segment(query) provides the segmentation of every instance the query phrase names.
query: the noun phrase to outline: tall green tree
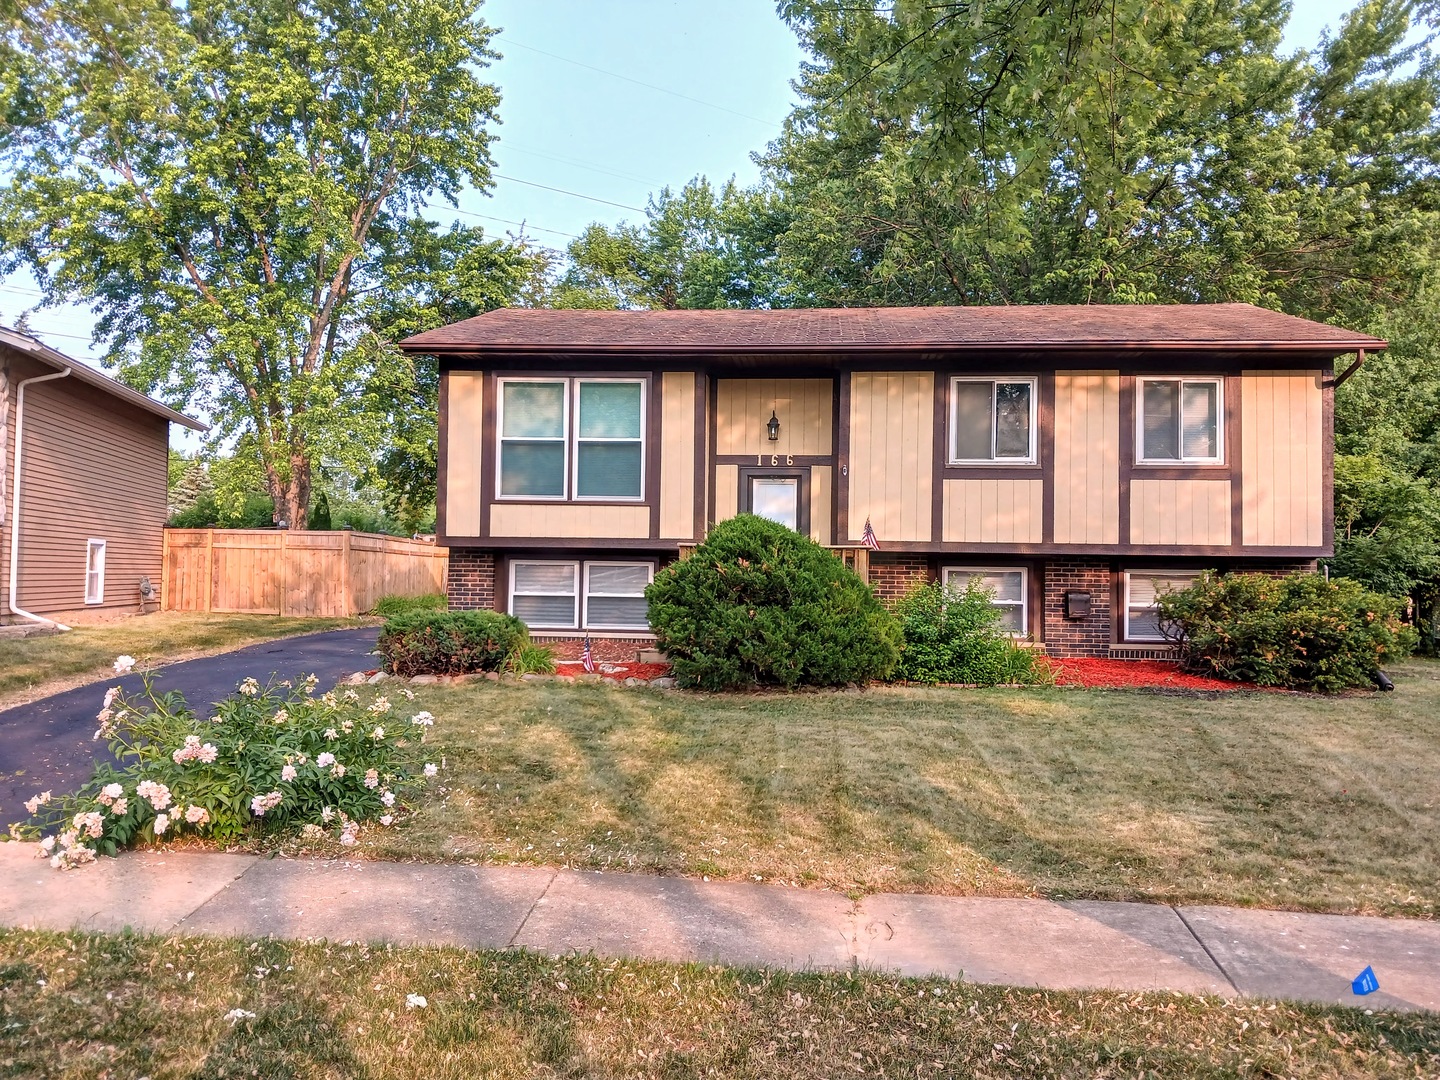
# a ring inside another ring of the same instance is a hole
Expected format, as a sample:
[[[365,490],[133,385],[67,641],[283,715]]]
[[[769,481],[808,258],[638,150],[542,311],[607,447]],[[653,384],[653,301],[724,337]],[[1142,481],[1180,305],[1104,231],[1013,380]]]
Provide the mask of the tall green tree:
[[[9,17],[0,29],[0,56],[14,58],[0,82],[0,162],[10,181],[0,191],[0,271],[24,261],[39,276],[51,301],[83,302],[98,312],[97,335],[125,381],[216,417],[218,440],[247,435],[279,515],[295,529],[306,526],[315,464],[321,457],[349,464],[370,450],[356,434],[377,426],[367,389],[382,351],[357,347],[366,331],[364,298],[387,286],[387,273],[432,232],[421,215],[427,200],[490,185],[489,124],[495,119],[498,91],[481,79],[493,33],[477,15],[478,0],[422,0],[399,6],[377,0],[74,0],[61,4],[6,0]]]

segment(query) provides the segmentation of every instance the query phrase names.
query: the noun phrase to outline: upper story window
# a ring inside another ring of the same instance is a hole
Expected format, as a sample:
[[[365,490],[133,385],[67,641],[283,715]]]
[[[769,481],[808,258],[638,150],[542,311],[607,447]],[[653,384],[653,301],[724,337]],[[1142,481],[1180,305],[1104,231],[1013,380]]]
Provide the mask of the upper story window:
[[[999,380],[963,378],[952,379],[950,409],[950,464],[1036,464],[1037,397],[1036,380],[1032,378]]]
[[[498,493],[501,497],[543,499],[639,499],[643,497],[644,381],[636,379],[573,378],[535,379],[500,379]]]
[[[1138,379],[1138,460],[1142,463],[1216,463],[1223,461],[1222,444],[1222,380],[1217,378],[1196,379],[1184,378],[1150,379]]]

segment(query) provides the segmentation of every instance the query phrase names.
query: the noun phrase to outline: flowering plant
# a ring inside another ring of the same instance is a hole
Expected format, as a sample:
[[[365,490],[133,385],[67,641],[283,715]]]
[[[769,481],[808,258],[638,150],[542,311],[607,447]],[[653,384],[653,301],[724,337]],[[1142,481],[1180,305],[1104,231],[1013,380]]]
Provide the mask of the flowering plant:
[[[423,764],[420,748],[434,719],[425,711],[408,718],[385,697],[364,698],[353,688],[315,696],[316,680],[262,684],[249,677],[205,719],[198,717],[179,693],[158,693],[150,673],[144,672],[144,691],[130,699],[116,687],[106,691],[95,739],[106,739],[121,768],[105,762],[78,793],[56,799],[45,791],[25,804],[39,824],[22,830],[45,835],[39,851],[57,867],[71,867],[142,841],[153,842],[188,834],[227,842],[247,834],[301,829],[312,839],[333,830],[341,845],[354,846],[362,824],[376,819],[387,825],[434,770]]]

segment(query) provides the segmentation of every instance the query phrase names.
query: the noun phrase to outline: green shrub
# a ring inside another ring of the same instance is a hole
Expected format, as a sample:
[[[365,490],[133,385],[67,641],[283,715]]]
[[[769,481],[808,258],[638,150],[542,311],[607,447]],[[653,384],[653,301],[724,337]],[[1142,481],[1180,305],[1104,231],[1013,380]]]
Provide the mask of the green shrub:
[[[742,515],[715,526],[690,557],[662,569],[647,590],[649,620],[659,648],[669,656],[679,685],[715,690],[758,684],[792,688],[803,685],[834,686],[886,677],[898,660],[899,626],[866,585],[835,556],[811,540],[779,524],[751,515]]]
[[[96,737],[106,739],[121,768],[104,763],[80,792],[53,800],[47,791],[25,803],[34,823],[13,830],[22,835],[45,836],[40,846],[56,868],[72,867],[141,842],[158,842],[195,835],[226,843],[244,835],[303,828],[312,839],[329,833],[344,846],[353,846],[363,821],[391,824],[407,793],[418,788],[437,767],[420,768],[420,746],[434,718],[422,710],[408,716],[386,696],[349,689],[313,697],[314,677],[294,686],[244,679],[234,694],[197,716],[179,693],[158,694],[147,672],[142,694],[127,698],[116,687],[106,693]],[[116,671],[128,671],[131,658],[122,656]]]
[[[386,670],[395,676],[408,677],[422,674],[451,675],[498,670],[519,645],[527,640],[527,628],[519,619],[491,611],[435,611],[404,614],[389,618],[380,631],[378,646]]]
[[[553,654],[549,648],[526,641],[522,643],[511,653],[506,662],[506,670],[515,675],[534,674],[552,674],[557,670]]]
[[[1190,672],[1262,685],[1328,692],[1373,685],[1380,667],[1409,655],[1417,635],[1398,618],[1401,601],[1368,591],[1358,583],[1341,577],[1328,582],[1319,574],[1297,573],[1281,578],[1258,574],[1205,574],[1187,589],[1163,595],[1158,603],[1163,632],[1180,646],[1182,660]]]
[[[417,596],[390,595],[380,598],[373,607],[371,614],[387,618],[418,612],[438,611],[442,612],[448,610],[448,598],[443,594],[436,593]]]
[[[992,605],[992,594],[973,579],[965,589],[945,588],[938,582],[915,586],[894,608],[903,632],[902,652],[893,677],[910,681],[934,683],[942,682],[987,685],[1036,682],[1040,679],[1032,650],[1020,646],[1000,626],[1001,613]]]

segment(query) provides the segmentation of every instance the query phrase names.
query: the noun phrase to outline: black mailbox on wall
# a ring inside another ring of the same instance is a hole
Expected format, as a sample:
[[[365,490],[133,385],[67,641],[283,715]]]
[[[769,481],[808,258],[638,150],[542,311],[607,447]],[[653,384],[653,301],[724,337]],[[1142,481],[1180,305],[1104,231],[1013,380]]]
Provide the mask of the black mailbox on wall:
[[[1070,619],[1082,619],[1089,616],[1091,603],[1091,593],[1087,591],[1065,591],[1065,616]]]

